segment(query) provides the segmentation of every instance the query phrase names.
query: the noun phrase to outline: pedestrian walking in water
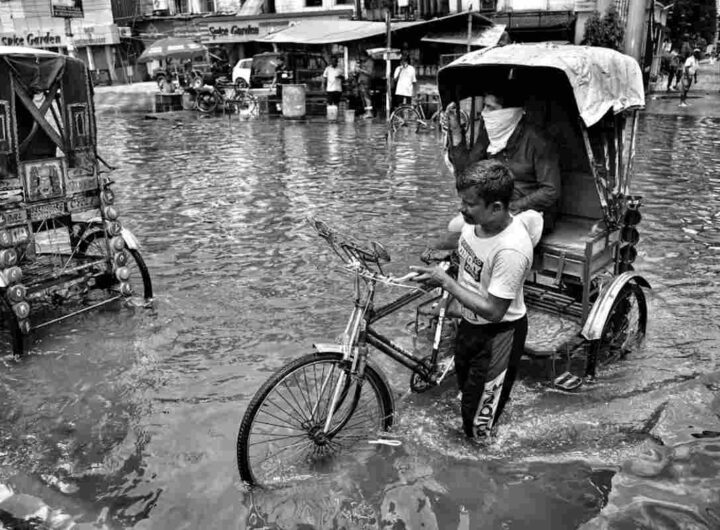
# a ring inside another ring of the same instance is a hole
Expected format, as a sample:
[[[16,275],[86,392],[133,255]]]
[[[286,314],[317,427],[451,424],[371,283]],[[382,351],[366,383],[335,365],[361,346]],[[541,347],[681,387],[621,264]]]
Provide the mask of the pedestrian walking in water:
[[[440,285],[460,303],[462,316],[457,333],[455,351],[455,365],[461,396],[461,413],[463,430],[469,438],[482,439],[487,437],[502,411],[511,391],[527,334],[527,319],[523,291],[524,280],[533,260],[533,242],[538,240],[542,230],[542,214],[529,210],[523,214],[533,217],[534,235],[528,232],[528,224],[510,214],[509,205],[514,189],[513,174],[507,166],[496,160],[481,160],[462,170],[456,180],[464,223],[461,232],[447,235],[435,248],[449,248],[455,242],[460,259],[457,281],[448,275],[442,267],[410,267],[422,274],[415,279]]]
[[[673,85],[680,83],[682,76],[682,67],[683,65],[677,49],[671,49],[667,67],[668,71],[667,73],[668,77],[666,91],[676,90]]]
[[[690,57],[688,57],[683,66],[682,87],[681,100],[679,106],[682,107],[687,107],[687,95],[693,81],[697,84],[697,71],[701,54],[700,50],[696,48]]]

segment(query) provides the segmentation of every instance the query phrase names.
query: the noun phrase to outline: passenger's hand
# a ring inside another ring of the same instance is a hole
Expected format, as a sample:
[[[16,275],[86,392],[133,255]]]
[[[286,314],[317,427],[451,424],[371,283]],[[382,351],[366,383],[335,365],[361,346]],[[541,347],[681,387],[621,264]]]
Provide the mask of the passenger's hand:
[[[422,282],[426,282],[433,286],[441,286],[444,288],[451,279],[442,267],[438,266],[410,266],[411,270],[420,274],[412,279],[413,281]]]
[[[440,118],[440,122],[443,129],[448,129],[454,132],[460,129],[460,124],[457,117],[456,105],[454,102],[450,102],[441,114]]]

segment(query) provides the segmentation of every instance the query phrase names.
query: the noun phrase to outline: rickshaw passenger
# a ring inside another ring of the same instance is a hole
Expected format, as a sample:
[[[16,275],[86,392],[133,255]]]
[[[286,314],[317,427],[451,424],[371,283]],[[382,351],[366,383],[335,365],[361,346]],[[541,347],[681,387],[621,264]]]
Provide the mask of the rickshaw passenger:
[[[557,204],[561,191],[561,181],[559,155],[557,148],[548,136],[528,121],[522,107],[513,105],[512,97],[505,97],[497,93],[485,93],[482,115],[484,127],[480,127],[476,143],[469,148],[463,142],[453,102],[446,109],[449,133],[448,157],[457,175],[474,162],[487,158],[499,159],[509,167],[515,179],[515,189],[510,205],[511,213],[530,209],[543,212],[546,232],[552,230],[557,212]]]
[[[456,182],[461,202],[461,212],[465,223],[460,234],[447,234],[447,242],[454,238],[461,259],[457,281],[448,275],[442,267],[410,267],[421,273],[416,279],[440,285],[462,304],[460,323],[455,344],[455,366],[461,394],[461,413],[464,433],[471,438],[481,438],[487,435],[500,415],[512,388],[527,334],[527,319],[523,293],[523,282],[533,260],[533,241],[537,241],[542,230],[542,219],[538,212],[527,211],[522,215],[535,216],[535,223],[525,223],[510,215],[509,206],[514,187],[513,177],[508,167],[496,160],[484,160],[471,165],[459,172]],[[529,234],[528,226],[535,226],[538,234]]]

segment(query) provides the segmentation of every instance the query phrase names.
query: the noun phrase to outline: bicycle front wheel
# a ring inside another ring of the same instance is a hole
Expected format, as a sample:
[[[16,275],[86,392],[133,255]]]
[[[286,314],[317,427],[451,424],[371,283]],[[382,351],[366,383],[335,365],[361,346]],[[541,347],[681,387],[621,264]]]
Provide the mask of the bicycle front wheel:
[[[370,365],[366,366],[363,379],[350,376],[350,363],[336,353],[314,353],[295,360],[278,371],[260,388],[250,403],[241,423],[237,444],[237,463],[241,479],[249,485],[267,485],[314,475],[331,467],[336,457],[353,455],[357,457],[373,448],[366,442],[379,432],[388,430],[392,426],[394,405],[390,388],[384,376]],[[325,424],[337,389],[339,398],[333,410],[329,429],[325,430]]]
[[[211,92],[206,92],[204,91],[197,94],[196,98],[196,102],[197,108],[200,112],[205,113],[210,113],[214,112],[218,105],[218,99],[216,95]]]
[[[392,129],[395,131],[403,127],[408,127],[409,130],[416,130],[419,123],[420,116],[416,109],[410,105],[402,105],[394,110],[390,118]]]

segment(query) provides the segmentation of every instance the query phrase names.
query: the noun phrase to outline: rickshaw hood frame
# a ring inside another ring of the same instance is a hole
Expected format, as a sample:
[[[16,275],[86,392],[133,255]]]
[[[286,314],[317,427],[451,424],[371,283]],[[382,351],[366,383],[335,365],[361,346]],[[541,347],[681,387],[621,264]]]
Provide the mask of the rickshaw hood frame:
[[[466,90],[458,91],[459,79],[466,84],[476,76],[469,76],[471,70],[480,71],[489,67],[505,66],[509,68],[536,69],[554,69],[563,72],[571,87],[580,116],[587,127],[594,125],[611,109],[618,113],[634,108],[644,107],[645,97],[641,70],[636,60],[629,56],[608,48],[542,43],[538,44],[517,44],[481,49],[464,55],[441,69],[438,74],[438,87],[444,107],[450,102],[477,94],[477,86],[482,80]]]

